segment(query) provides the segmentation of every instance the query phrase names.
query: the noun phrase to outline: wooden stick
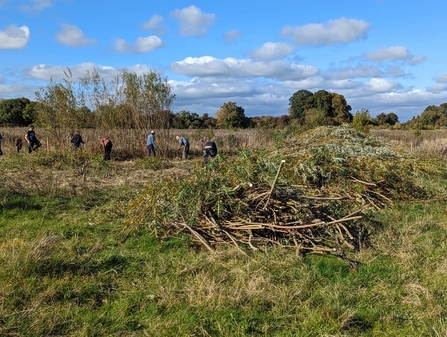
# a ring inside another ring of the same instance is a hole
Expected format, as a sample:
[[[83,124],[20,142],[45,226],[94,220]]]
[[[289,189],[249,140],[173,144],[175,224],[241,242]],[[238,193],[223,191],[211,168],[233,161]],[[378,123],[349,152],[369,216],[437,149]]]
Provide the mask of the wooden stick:
[[[185,223],[180,223],[185,227],[194,235],[195,235],[200,242],[205,245],[205,246],[209,251],[214,252],[214,251],[208,243],[198,232],[193,229],[188,225]]]
[[[278,170],[272,185],[268,195],[268,197],[265,204],[263,208],[263,211],[267,206],[269,201],[272,193],[273,193],[274,188],[279,177],[280,172],[282,167],[285,162],[285,160],[281,160],[281,162],[279,166]]]

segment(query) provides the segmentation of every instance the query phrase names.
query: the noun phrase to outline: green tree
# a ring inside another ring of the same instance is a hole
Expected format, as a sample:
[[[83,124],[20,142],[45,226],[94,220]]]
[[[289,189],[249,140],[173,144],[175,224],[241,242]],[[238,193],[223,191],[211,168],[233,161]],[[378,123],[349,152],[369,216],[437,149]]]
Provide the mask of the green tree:
[[[398,118],[398,117],[394,112],[393,114],[392,112],[387,114],[383,113],[378,114],[375,119],[378,125],[385,126],[393,126],[398,123],[399,123]]]
[[[228,102],[223,104],[216,114],[217,125],[219,128],[228,129],[241,128],[245,127],[247,119],[245,115],[245,111],[241,106],[237,106],[235,102]]]
[[[304,118],[305,116],[305,111],[307,108],[307,102],[310,97],[313,96],[313,93],[307,90],[300,90],[296,92],[289,98],[289,114],[291,118]]]
[[[298,121],[298,123],[313,127],[320,125],[338,125],[351,122],[353,117],[351,113],[351,106],[347,104],[347,102],[344,96],[336,93],[331,93],[325,90],[320,90],[314,93],[307,90],[299,90],[292,95],[289,99],[289,113],[290,117]]]
[[[348,123],[352,122],[353,117],[351,113],[350,114],[351,109],[352,109],[350,105],[348,105],[346,100],[344,96],[336,93],[331,93],[332,97],[331,104],[332,107],[334,124],[336,125],[340,125],[344,123]]]
[[[363,132],[368,132],[371,126],[376,125],[376,121],[372,118],[371,119],[370,113],[368,109],[362,109],[357,111],[353,117],[352,126],[356,129]]]
[[[0,100],[0,124],[6,125],[17,126],[24,126],[32,122],[26,112],[26,107],[32,103],[28,98],[21,97],[23,98],[6,99]]]
[[[184,110],[181,111],[177,113],[176,112],[173,122],[172,126],[175,128],[179,129],[198,128],[200,128],[201,122],[198,114],[197,113]]]

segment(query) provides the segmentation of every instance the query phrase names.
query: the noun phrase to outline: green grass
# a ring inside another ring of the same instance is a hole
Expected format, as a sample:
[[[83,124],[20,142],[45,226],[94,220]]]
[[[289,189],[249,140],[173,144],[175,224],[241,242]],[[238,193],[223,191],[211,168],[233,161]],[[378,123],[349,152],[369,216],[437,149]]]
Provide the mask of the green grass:
[[[119,175],[133,175],[113,162],[106,167],[99,163],[91,166],[88,179],[92,184],[79,187],[76,196],[68,186],[52,184],[51,188],[13,189],[0,185],[0,336],[447,336],[447,296],[445,280],[447,276],[447,207],[445,201],[417,202],[403,201],[374,215],[377,224],[370,234],[370,245],[357,254],[359,265],[356,269],[336,257],[324,255],[296,256],[294,251],[277,248],[243,254],[232,245],[219,246],[213,254],[192,242],[190,236],[166,237],[143,226],[127,235],[122,226],[127,216],[127,206],[140,191],[127,184],[112,184],[102,177],[104,183],[96,183],[106,169],[111,172],[110,180]],[[445,186],[445,176],[430,176],[430,186]],[[7,162],[7,167],[13,170],[17,163]],[[39,165],[38,170],[49,170]],[[149,164],[147,170],[156,169]]]

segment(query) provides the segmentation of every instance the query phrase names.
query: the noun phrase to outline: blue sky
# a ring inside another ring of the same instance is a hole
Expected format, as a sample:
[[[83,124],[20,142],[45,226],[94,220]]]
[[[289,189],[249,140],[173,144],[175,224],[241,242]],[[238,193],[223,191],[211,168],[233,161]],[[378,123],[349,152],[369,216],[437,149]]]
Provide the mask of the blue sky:
[[[419,114],[429,105],[438,105],[447,101],[447,49],[444,44],[447,21],[445,17],[447,3],[442,0],[369,0],[307,1],[285,0],[167,1],[119,0],[0,0],[0,98],[28,97],[33,100],[38,89],[47,85],[50,78],[57,82],[61,81],[68,67],[76,78],[95,68],[107,81],[124,69],[141,73],[155,70],[168,79],[176,98],[173,108],[174,113],[183,110],[214,116],[222,104],[231,101],[244,108],[246,116],[281,115],[288,113],[289,99],[297,90],[305,89],[315,92],[322,89],[344,95],[354,112],[367,108],[372,115],[393,112],[404,122]]]

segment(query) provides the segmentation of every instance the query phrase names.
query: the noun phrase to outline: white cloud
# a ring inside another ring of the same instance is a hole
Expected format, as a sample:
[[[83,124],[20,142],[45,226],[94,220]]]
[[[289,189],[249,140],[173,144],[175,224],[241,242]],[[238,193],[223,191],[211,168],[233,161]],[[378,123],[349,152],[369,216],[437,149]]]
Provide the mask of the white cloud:
[[[160,23],[164,20],[163,16],[155,15],[153,15],[150,19],[150,20],[146,22],[141,25],[141,29],[145,30],[149,30],[153,31],[158,34],[162,35],[166,33],[167,27]]]
[[[132,47],[132,46],[122,39],[117,39],[116,38],[115,43],[112,49],[118,52],[123,53],[131,52],[133,48]]]
[[[295,46],[285,43],[279,43],[267,42],[259,48],[251,52],[251,57],[258,60],[271,60],[285,57],[285,56],[293,54],[297,48]]]
[[[432,85],[426,90],[432,93],[440,93],[446,91],[447,91],[447,83],[436,83]]]
[[[19,27],[12,25],[0,31],[0,49],[23,49],[27,44],[29,40],[30,36],[30,31],[28,27],[24,26]]]
[[[164,45],[163,41],[158,37],[153,35],[152,36],[144,37],[138,37],[135,44],[135,52],[138,53],[144,53],[149,52],[162,47],[164,46]]]
[[[442,74],[444,75],[437,76],[435,79],[436,82],[441,83],[446,83],[447,81],[447,74]]]
[[[299,80],[310,76],[314,76],[318,74],[318,69],[311,66],[287,63],[286,61],[282,61],[259,62],[248,59],[237,59],[231,58],[219,59],[209,56],[205,56],[197,58],[189,57],[181,61],[175,62],[171,64],[171,69],[176,72],[190,76],[208,76],[231,77],[264,77],[279,80]]]
[[[376,67],[363,65],[358,65],[356,66],[332,69],[325,72],[324,75],[327,79],[337,80],[357,78],[362,78],[379,77],[383,76],[383,71]]]
[[[121,68],[117,68],[110,66],[100,65],[90,62],[85,62],[69,67],[57,65],[48,65],[42,64],[36,65],[27,70],[27,75],[33,78],[48,81],[52,79],[57,82],[62,80],[65,76],[64,74],[69,68],[75,81],[86,74],[87,71],[91,72],[95,70],[100,74],[103,79],[107,81],[113,79],[120,74]],[[146,65],[137,64],[130,67],[126,67],[127,71],[134,72],[138,75],[146,74],[154,70]]]
[[[71,67],[62,66],[58,65],[48,65],[42,64],[36,65],[30,68],[27,73],[30,77],[47,81],[51,79],[55,81],[60,81],[64,78],[64,74],[69,68],[71,72],[74,79],[78,79],[85,74],[86,70],[91,72],[97,70],[101,75],[105,79],[110,79],[114,77],[119,74],[119,70],[110,66],[103,66],[99,65],[89,62],[84,62]]]
[[[241,32],[236,30],[231,30],[233,31],[229,31],[224,34],[225,42],[229,43],[234,41],[242,36],[242,34]]]
[[[396,60],[403,60],[408,58],[410,54],[406,47],[397,46],[393,47],[383,48],[365,55],[367,59],[375,61]]]
[[[407,61],[408,63],[413,65],[421,63],[425,61],[426,61],[427,58],[424,56],[414,56],[410,57]]]
[[[388,80],[381,78],[373,78],[368,81],[364,84],[372,91],[377,92],[387,92],[392,91],[397,88],[401,86]]]
[[[10,1],[8,0],[0,0],[0,7],[1,7],[8,2]]]
[[[64,45],[72,47],[77,47],[84,46],[96,43],[96,40],[86,38],[82,30],[77,27],[77,26],[69,24],[62,24],[62,29],[55,37],[58,42]]]
[[[51,7],[53,5],[53,1],[51,0],[29,0],[27,1],[31,4],[27,5],[21,5],[20,8],[21,11],[39,11],[45,8]]]
[[[135,45],[132,45],[122,39],[116,39],[114,45],[112,49],[118,52],[123,53],[144,53],[149,52],[155,50],[164,46],[164,42],[157,36],[152,35],[147,37],[138,37],[136,40]]]
[[[393,61],[400,60],[405,61],[411,64],[417,64],[422,62],[426,60],[426,56],[415,56],[411,55],[407,48],[400,46],[395,46],[393,47],[383,48],[367,54],[364,56],[369,60],[377,62],[386,61]]]
[[[185,36],[202,36],[206,34],[208,29],[215,21],[215,14],[203,13],[200,8],[193,5],[182,9],[177,9],[170,13],[179,23],[180,27],[180,35]]]
[[[362,38],[366,38],[368,30],[370,29],[370,24],[362,20],[349,19],[345,18],[341,18],[336,20],[330,20],[326,23],[322,24],[314,23],[295,27],[287,26],[283,28],[281,34],[285,37],[290,37],[297,45],[329,45],[343,43],[348,43]]]

